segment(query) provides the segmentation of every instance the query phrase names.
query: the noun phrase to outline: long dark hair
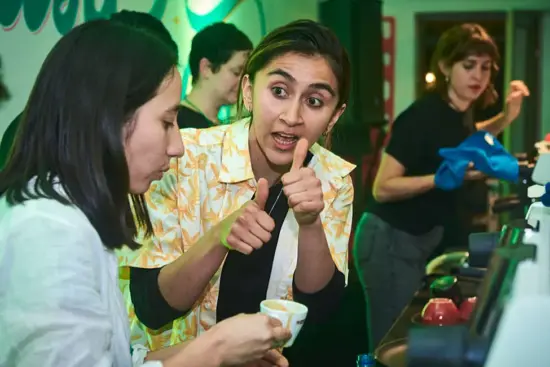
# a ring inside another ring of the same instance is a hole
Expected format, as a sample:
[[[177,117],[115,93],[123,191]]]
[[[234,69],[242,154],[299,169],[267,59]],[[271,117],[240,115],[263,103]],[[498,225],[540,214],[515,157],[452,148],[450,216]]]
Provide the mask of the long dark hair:
[[[0,103],[9,99],[10,95],[8,89],[3,82],[2,73],[2,61],[0,57]]]
[[[484,108],[496,102],[498,95],[495,89],[494,84],[499,69],[500,55],[498,49],[493,39],[486,31],[483,27],[477,24],[467,23],[449,28],[439,39],[430,64],[430,68],[435,77],[435,84],[429,88],[439,92],[444,99],[448,100],[448,86],[445,78],[439,66],[439,62],[443,62],[446,66],[451,67],[456,63],[461,61],[472,55],[488,55],[492,60],[490,83],[486,89],[476,102],[479,107]]]
[[[125,244],[133,249],[138,247],[134,240],[138,227],[143,228],[149,236],[152,230],[143,195],[130,195],[132,209],[129,200],[129,172],[123,142],[131,135],[135,113],[138,108],[154,97],[163,80],[172,73],[177,62],[177,56],[173,49],[149,32],[106,20],[95,20],[80,25],[60,39],[48,55],[39,73],[26,106],[11,155],[5,168],[0,174],[0,193],[5,194],[9,204],[14,205],[34,198],[50,198],[67,205],[74,205],[83,211],[99,234],[105,246],[110,249],[119,248]],[[58,184],[64,189],[68,199],[54,187]],[[36,177],[32,188],[28,183]]]
[[[133,28],[141,29],[153,34],[168,45],[177,55],[178,53],[178,45],[173,39],[169,31],[159,19],[148,13],[129,10],[121,10],[121,11],[111,14],[109,20],[116,23],[119,23],[130,26]]]
[[[252,83],[256,74],[270,63],[273,59],[289,53],[295,53],[310,56],[321,56],[326,59],[338,81],[338,92],[339,100],[337,106],[339,108],[348,101],[350,90],[350,72],[351,68],[348,54],[333,31],[319,23],[311,20],[297,20],[274,30],[264,37],[256,48],[251,53],[244,68],[242,76],[248,75]],[[241,77],[237,114],[238,118],[243,117],[245,112],[242,90],[242,79]],[[330,133],[324,136],[324,145],[330,147]]]

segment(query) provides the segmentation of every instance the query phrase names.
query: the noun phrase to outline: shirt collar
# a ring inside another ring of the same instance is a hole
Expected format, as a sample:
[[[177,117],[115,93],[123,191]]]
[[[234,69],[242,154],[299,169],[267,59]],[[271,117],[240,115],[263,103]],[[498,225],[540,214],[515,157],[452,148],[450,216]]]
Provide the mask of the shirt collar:
[[[223,183],[236,183],[251,180],[254,176],[251,165],[248,140],[249,134],[250,119],[248,118],[236,122],[230,125],[226,130],[223,138],[222,145],[221,169],[219,179]]]

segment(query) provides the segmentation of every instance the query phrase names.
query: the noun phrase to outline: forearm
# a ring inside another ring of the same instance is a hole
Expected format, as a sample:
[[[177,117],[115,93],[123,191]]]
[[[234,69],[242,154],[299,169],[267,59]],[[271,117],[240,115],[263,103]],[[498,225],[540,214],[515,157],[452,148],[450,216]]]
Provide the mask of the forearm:
[[[374,198],[379,202],[389,202],[412,198],[435,188],[435,175],[424,175],[426,176],[404,177],[397,177],[389,179],[382,183],[375,182],[373,192]]]
[[[148,353],[145,360],[148,361],[166,361],[176,355],[193,342],[191,341],[187,341],[179,344]]]
[[[333,276],[336,268],[329,249],[323,226],[319,217],[313,224],[307,225],[301,225],[299,230],[297,267],[294,276],[294,280],[297,287],[304,293],[314,293],[319,291],[327,285]]]
[[[495,136],[501,133],[512,121],[508,120],[503,112],[501,112],[495,116],[485,121],[477,122],[476,125],[477,130],[483,130],[488,132]]]
[[[159,275],[159,285],[161,293],[170,306],[176,309],[184,311],[190,309],[199,298],[204,291],[209,282],[222,263],[227,253],[227,249],[220,242],[216,227],[204,236],[185,253],[172,263],[165,266],[161,271]]]
[[[220,367],[223,363],[223,358],[222,343],[214,332],[209,331],[192,341],[185,344],[167,348],[164,355],[160,355],[158,360],[164,356],[163,367]],[[161,353],[161,350],[148,357],[148,360],[152,360],[157,357],[156,353]]]

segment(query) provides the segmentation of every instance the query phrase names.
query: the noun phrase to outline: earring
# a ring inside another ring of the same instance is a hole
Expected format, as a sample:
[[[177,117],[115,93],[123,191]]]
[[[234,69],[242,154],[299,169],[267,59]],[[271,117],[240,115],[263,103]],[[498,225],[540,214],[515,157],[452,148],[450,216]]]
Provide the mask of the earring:
[[[448,83],[449,81],[449,77],[447,74],[445,77],[445,82]]]

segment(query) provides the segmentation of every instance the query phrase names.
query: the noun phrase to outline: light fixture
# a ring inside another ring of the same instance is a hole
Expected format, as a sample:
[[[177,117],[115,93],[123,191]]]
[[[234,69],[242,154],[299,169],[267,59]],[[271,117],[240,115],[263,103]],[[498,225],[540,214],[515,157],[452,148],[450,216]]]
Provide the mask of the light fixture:
[[[425,75],[425,80],[427,84],[433,84],[436,80],[436,78],[434,74],[435,73],[429,72]]]

